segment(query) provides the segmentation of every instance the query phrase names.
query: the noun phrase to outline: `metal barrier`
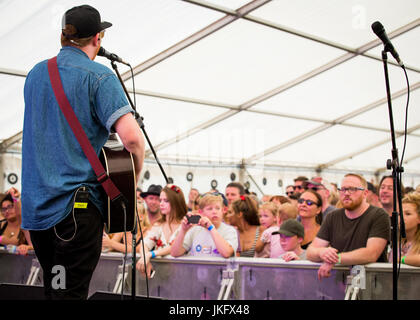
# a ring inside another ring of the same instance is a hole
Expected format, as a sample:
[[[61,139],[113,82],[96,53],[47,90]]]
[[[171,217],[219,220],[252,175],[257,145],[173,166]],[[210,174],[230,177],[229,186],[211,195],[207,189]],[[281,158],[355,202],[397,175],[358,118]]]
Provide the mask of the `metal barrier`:
[[[319,281],[316,275],[320,264],[307,261],[297,261],[285,262],[279,259],[249,258],[201,258],[185,256],[177,258],[157,258],[152,260],[155,276],[146,283],[146,278],[137,271],[136,276],[136,296],[147,296],[147,288],[150,297],[157,297],[172,300],[260,300],[268,299],[277,300],[326,300],[361,299],[365,300],[392,299],[392,263],[377,263],[355,267],[338,266],[333,268],[331,277]],[[91,280],[89,296],[98,291],[120,293],[123,288],[125,294],[131,294],[131,260],[129,254],[126,263],[124,284],[122,283],[123,257],[122,253],[103,253]],[[42,271],[33,253],[23,256],[0,251],[0,283],[10,283],[36,285],[42,285]],[[399,278],[398,299],[420,299],[420,268],[402,265]]]
[[[319,264],[308,261],[292,261],[287,263],[280,259],[250,258],[233,258],[229,259],[213,258],[179,257],[180,258],[162,258],[154,259],[152,263],[156,272],[154,278],[149,279],[149,295],[170,299],[199,299],[224,300],[230,299],[237,300],[262,300],[266,299],[281,300],[317,300],[325,299],[344,300],[346,278],[349,273],[349,267],[337,267],[332,270],[332,276],[321,281],[316,277]],[[137,277],[136,294],[146,295],[146,286],[144,277]]]
[[[359,298],[363,300],[393,300],[393,269],[391,263],[373,263],[368,265],[364,266],[366,274],[366,289],[359,292]],[[420,268],[405,265],[401,265],[398,282],[398,289],[397,296],[399,300],[420,300]]]
[[[38,261],[33,251],[24,256],[10,253],[4,250],[0,250],[0,283],[23,284],[38,286],[43,285],[43,273]],[[123,263],[123,255],[119,253],[103,253],[92,277],[89,289],[89,296],[99,291],[113,292],[117,283],[119,272]]]

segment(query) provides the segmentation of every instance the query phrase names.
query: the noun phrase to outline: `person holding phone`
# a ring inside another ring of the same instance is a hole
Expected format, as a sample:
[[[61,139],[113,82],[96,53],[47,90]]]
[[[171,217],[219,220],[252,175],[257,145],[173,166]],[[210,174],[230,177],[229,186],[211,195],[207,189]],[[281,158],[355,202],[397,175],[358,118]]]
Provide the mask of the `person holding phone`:
[[[190,256],[208,256],[229,258],[235,254],[238,246],[238,237],[235,228],[222,222],[223,218],[223,200],[221,196],[209,194],[200,199],[198,212],[191,212],[183,219],[180,230],[171,247],[171,255],[177,257],[188,253]]]

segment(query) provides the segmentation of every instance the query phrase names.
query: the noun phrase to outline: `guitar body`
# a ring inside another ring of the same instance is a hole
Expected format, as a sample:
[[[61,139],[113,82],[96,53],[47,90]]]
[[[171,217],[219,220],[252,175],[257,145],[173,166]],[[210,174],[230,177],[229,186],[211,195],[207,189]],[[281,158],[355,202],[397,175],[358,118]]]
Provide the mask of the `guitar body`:
[[[111,144],[103,146],[100,156],[100,160],[108,175],[115,185],[127,200],[126,216],[125,227],[124,224],[124,211],[122,207],[113,203],[107,195],[105,224],[107,233],[113,233],[133,231],[135,226],[136,218],[136,181],[133,158],[131,153],[126,150],[122,145]]]

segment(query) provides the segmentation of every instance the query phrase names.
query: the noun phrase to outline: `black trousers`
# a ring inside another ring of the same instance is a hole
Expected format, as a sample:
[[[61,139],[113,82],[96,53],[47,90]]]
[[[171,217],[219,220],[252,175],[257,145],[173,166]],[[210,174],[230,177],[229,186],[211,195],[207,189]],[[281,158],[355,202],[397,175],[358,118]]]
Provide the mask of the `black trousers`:
[[[54,227],[46,230],[38,231],[30,231],[31,238],[36,255],[43,270],[43,277],[46,299],[87,299],[88,295],[90,280],[99,260],[102,248],[103,218],[99,211],[94,204],[89,201],[86,209],[75,209],[63,220]]]

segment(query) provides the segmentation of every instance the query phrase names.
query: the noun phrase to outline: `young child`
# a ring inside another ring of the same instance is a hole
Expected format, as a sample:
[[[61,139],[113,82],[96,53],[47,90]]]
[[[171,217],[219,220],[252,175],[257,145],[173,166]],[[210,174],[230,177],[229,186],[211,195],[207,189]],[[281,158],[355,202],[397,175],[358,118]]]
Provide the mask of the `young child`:
[[[188,221],[188,217],[197,214],[197,212],[191,212],[183,219],[180,230],[171,248],[171,255],[175,257],[183,255],[187,253],[192,256],[209,256],[229,258],[234,255],[238,247],[238,236],[235,228],[222,222],[223,216],[223,200],[221,196],[207,194],[199,201],[199,212],[200,218],[197,224],[193,224]]]
[[[271,238],[272,232],[278,230],[279,204],[272,202],[266,202],[261,205],[259,209],[259,217],[260,225],[265,228],[265,229],[261,236],[258,240],[256,244],[254,257],[269,258],[271,249]]]
[[[296,206],[290,203],[283,203],[279,208],[278,221],[278,225],[281,226],[285,221],[290,219],[295,220],[298,214],[298,211]],[[271,235],[270,244],[270,258],[278,258],[285,252],[280,243],[280,237],[275,235],[273,236],[271,232],[270,237]],[[277,227],[276,232],[278,229]]]
[[[301,249],[301,244],[304,238],[304,228],[302,224],[296,220],[290,219],[282,223],[279,230],[272,233],[273,236],[277,236],[280,235],[280,243],[285,253],[279,257],[283,259],[287,262],[293,260],[306,260],[306,250]]]

